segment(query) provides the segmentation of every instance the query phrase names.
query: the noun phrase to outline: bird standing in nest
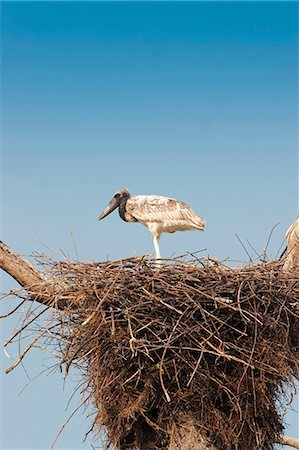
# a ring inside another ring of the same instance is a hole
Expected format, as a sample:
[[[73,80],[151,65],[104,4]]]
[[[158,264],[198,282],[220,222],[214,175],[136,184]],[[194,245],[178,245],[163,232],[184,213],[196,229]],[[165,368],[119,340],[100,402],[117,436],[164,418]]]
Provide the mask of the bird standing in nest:
[[[198,230],[203,231],[205,227],[205,221],[194,213],[190,206],[182,202],[175,199],[162,196],[150,195],[144,195],[132,196],[125,188],[115,194],[104,211],[103,211],[98,220],[102,220],[118,207],[120,217],[127,222],[137,222],[141,223],[147,227],[152,235],[156,254],[156,260],[161,260],[161,255],[159,245],[160,234],[163,232],[173,233],[177,231]]]

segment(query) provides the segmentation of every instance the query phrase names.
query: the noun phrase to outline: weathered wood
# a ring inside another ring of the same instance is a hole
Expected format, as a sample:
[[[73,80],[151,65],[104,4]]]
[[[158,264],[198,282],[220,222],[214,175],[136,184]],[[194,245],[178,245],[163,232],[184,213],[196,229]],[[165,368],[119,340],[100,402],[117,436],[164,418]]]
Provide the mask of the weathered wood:
[[[51,306],[57,309],[64,309],[66,305],[66,300],[62,298],[68,287],[56,277],[49,277],[45,274],[37,269],[27,260],[15,252],[8,246],[0,240],[0,268],[11,276],[29,293],[28,300],[37,301],[47,306]],[[53,305],[53,295],[56,294],[57,301]]]
[[[217,450],[208,440],[201,431],[197,428],[193,418],[187,414],[183,417],[179,417],[176,424],[175,420],[171,425],[169,430],[170,440],[168,450]]]
[[[292,437],[286,436],[282,436],[279,440],[279,442],[278,443],[282,445],[287,445],[292,447],[296,449],[299,449],[299,439],[294,438]]]
[[[31,287],[39,285],[47,280],[46,279],[45,276],[26,260],[15,252],[0,240],[0,267],[6,272],[10,275],[23,287]]]

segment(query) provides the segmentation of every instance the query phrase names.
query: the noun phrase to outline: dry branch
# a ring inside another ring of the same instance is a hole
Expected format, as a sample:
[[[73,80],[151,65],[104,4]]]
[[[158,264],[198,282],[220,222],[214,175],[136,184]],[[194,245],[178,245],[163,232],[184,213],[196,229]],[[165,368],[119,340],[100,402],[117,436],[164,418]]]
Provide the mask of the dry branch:
[[[36,269],[32,264],[12,250],[11,248],[1,241],[0,242],[0,268],[14,278],[30,295],[26,296],[28,300],[34,300],[47,306],[51,306],[62,310],[66,305],[66,300],[68,293],[68,287],[60,277],[51,277],[46,272],[42,272]]]
[[[60,355],[60,365],[65,367],[67,373],[72,365],[80,368],[86,384],[85,392],[95,412],[94,428],[106,427],[107,433],[107,445],[113,444],[116,449],[156,449],[251,450],[265,448],[271,450],[275,442],[285,443],[281,437],[284,428],[282,412],[276,403],[286,397],[299,373],[299,342],[298,327],[299,275],[296,271],[283,274],[281,261],[231,269],[216,261],[196,260],[187,263],[181,260],[171,261],[157,269],[152,262],[141,258],[101,263],[55,262],[47,261],[46,275],[39,276],[22,258],[17,260],[22,266],[21,277],[16,269],[0,260],[3,269],[7,271],[29,291],[30,300],[33,295],[45,305],[54,307],[45,322],[37,328],[32,343]],[[1,251],[13,255],[2,244]],[[28,317],[28,331],[34,322]],[[42,342],[37,345],[37,336]]]
[[[32,287],[37,286],[45,282],[46,280],[45,276],[26,260],[16,253],[14,251],[1,241],[0,242],[0,267],[6,272],[10,275],[23,287]]]
[[[279,438],[278,443],[282,445],[287,445],[297,449],[299,449],[299,440],[292,437],[287,436],[283,436]]]

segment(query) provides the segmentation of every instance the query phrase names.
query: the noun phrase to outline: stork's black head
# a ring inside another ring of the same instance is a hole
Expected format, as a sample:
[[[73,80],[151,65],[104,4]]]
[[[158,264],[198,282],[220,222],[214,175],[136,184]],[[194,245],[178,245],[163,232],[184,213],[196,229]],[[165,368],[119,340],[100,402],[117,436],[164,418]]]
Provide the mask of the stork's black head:
[[[106,208],[99,217],[98,220],[101,220],[107,216],[118,207],[119,207],[122,202],[126,202],[126,201],[130,196],[130,195],[127,189],[123,189],[114,195]]]

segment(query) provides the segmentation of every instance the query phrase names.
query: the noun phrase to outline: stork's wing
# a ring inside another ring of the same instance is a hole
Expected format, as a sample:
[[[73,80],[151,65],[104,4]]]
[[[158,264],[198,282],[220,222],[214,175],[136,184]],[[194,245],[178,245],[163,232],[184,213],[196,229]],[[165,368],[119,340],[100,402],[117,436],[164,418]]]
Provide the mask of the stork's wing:
[[[298,240],[299,234],[299,218],[297,218],[291,225],[288,229],[286,233],[286,237],[288,241],[289,240],[293,234]]]
[[[283,267],[285,271],[286,270],[289,270],[299,266],[299,217],[289,228],[286,233],[287,245],[286,259]]]
[[[189,220],[203,227],[205,223],[203,219],[196,215],[191,208],[187,204],[171,198],[160,196],[148,195],[131,197],[127,202],[125,210],[139,221],[148,222],[158,222],[166,220]]]

